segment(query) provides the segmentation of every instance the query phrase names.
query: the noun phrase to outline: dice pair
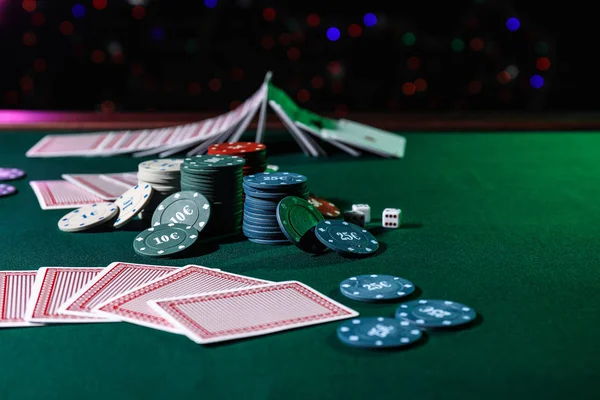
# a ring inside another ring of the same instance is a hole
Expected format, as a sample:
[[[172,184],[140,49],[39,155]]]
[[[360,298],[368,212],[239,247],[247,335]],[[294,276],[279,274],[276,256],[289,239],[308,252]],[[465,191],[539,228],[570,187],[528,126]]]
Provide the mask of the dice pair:
[[[344,214],[344,220],[363,227],[371,221],[371,210],[369,204],[354,204],[351,211],[346,211]],[[398,228],[401,223],[401,210],[396,208],[387,208],[383,210],[382,217],[382,226],[385,228]]]

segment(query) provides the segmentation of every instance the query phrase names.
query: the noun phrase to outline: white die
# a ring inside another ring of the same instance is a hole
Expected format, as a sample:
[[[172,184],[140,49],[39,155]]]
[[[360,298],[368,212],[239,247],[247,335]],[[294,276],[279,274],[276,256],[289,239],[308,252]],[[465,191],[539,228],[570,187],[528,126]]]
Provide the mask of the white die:
[[[352,223],[359,226],[364,227],[365,225],[365,214],[359,211],[345,211],[344,214],[344,221]]]
[[[353,204],[352,206],[352,210],[362,212],[365,216],[365,223],[369,223],[371,220],[371,209],[369,205],[367,204]]]
[[[382,226],[385,228],[397,228],[400,226],[401,222],[402,213],[401,209],[391,208],[387,208],[383,210],[382,217]]]

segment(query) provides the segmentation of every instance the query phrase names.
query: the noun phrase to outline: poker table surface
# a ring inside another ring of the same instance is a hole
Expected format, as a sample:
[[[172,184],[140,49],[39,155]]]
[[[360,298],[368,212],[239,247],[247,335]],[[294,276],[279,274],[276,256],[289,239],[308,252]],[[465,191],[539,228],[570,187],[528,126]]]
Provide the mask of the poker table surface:
[[[97,233],[63,233],[56,226],[64,210],[42,211],[27,181],[60,178],[63,173],[97,173],[134,171],[141,160],[126,156],[107,158],[25,158],[25,152],[47,132],[7,131],[0,133],[0,165],[25,169],[28,177],[14,182],[20,193],[0,200],[1,270],[32,270],[44,266],[103,267],[115,261],[177,266],[195,264],[273,281],[298,280],[360,312],[361,316],[393,316],[398,303],[362,303],[345,298],[339,291],[339,282],[352,275],[377,273],[397,275],[410,280],[419,287],[410,299],[448,299],[466,304],[478,311],[478,319],[466,329],[426,333],[426,338],[416,346],[394,351],[362,350],[346,346],[336,339],[336,322],[208,346],[197,345],[185,337],[125,323],[76,324],[0,330],[1,353],[0,396],[4,399],[155,399],[178,398],[261,399],[316,398],[462,398],[485,399],[526,398],[599,398],[600,266],[600,135],[592,132],[403,132],[407,139],[406,156],[401,159],[385,159],[369,155],[355,158],[338,151],[326,158],[309,158],[303,155],[284,132],[269,129],[266,136],[270,163],[307,176],[311,191],[347,209],[353,203],[369,203],[375,220],[368,226],[381,243],[379,253],[370,258],[348,259],[332,252],[314,256],[291,246],[265,246],[243,240],[200,246],[197,256],[183,259],[154,259],[136,255],[131,244],[140,227]],[[380,215],[385,207],[402,208],[403,222],[401,229],[382,229]]]

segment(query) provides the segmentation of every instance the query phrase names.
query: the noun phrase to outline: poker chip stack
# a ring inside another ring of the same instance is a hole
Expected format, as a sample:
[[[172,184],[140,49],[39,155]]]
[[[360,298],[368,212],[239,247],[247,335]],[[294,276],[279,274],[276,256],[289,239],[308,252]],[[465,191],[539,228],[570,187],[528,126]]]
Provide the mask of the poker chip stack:
[[[180,191],[180,166],[183,160],[179,159],[159,159],[142,162],[138,165],[138,178],[140,185],[147,183],[151,185],[153,190],[153,195],[150,201],[145,207],[142,213],[140,213],[140,218],[145,221],[150,221],[155,209],[161,202],[172,194]]]
[[[234,142],[230,143],[222,143],[211,145],[208,149],[208,155],[225,155],[241,157],[245,159],[245,165],[243,168],[243,175],[246,176],[252,175],[266,171],[267,165],[266,147],[264,144],[253,142]]]
[[[184,159],[181,168],[181,191],[195,191],[201,193],[211,202],[211,215],[210,220],[202,233],[205,235],[218,236],[238,233],[242,225],[243,201],[242,180],[243,168],[245,164],[244,158],[233,156],[209,155],[201,155]]]
[[[289,244],[290,242],[281,230],[277,217],[277,206],[282,199],[288,196],[295,196],[306,200],[309,194],[306,177],[302,175],[288,172],[277,172],[273,173],[266,172],[244,177],[243,186],[245,196],[243,226],[242,227],[244,235],[251,241],[260,244]]]

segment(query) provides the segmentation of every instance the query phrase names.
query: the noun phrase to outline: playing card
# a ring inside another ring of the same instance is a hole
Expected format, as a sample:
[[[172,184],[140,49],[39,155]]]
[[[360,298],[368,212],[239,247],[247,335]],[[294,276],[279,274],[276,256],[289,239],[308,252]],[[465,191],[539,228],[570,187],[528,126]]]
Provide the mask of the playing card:
[[[406,139],[402,136],[349,120],[342,119],[339,120],[335,129],[322,129],[321,132],[323,136],[349,145],[355,147],[386,157],[393,157],[400,158],[404,157],[406,143]]]
[[[106,320],[100,317],[93,317],[89,316],[85,317],[63,314],[59,314],[58,310],[61,305],[83,287],[92,279],[104,269],[102,268],[76,268],[54,267],[43,267],[38,270],[30,298],[27,305],[24,319],[29,322],[50,323],[76,323],[99,322],[106,322]]]
[[[96,149],[100,147],[105,140],[109,137],[106,131],[101,133],[91,134],[87,133],[83,134],[55,135],[48,135],[43,138],[26,153],[26,157],[45,157],[68,156],[74,156],[93,155]]]
[[[93,309],[96,306],[110,299],[118,296],[128,291],[139,287],[179,269],[177,267],[161,266],[114,262],[97,275],[62,305],[59,307],[58,312],[62,314],[84,316],[82,317],[94,316]],[[120,319],[114,318],[106,318],[117,321]]]
[[[116,318],[120,320],[156,329],[174,333],[182,333],[154,310],[149,307],[147,301],[152,300],[238,288],[265,284],[267,281],[215,270],[200,266],[189,265],[139,288],[132,290],[105,302],[93,308],[94,313],[109,318]]]
[[[49,180],[45,181],[31,181],[30,184],[35,194],[42,209],[46,210],[55,209],[76,208],[105,201],[101,198],[94,195],[70,182],[63,180]]]
[[[37,271],[0,271],[0,328],[13,327],[21,327],[34,326],[39,325],[25,321],[24,317],[27,303],[31,294]]]
[[[266,122],[266,115],[267,109],[268,95],[265,95],[261,100],[259,117],[258,120],[257,130],[255,140],[256,142],[261,143],[263,139]],[[270,83],[272,76],[272,71],[267,71],[264,81],[263,86],[267,87]],[[265,88],[268,92],[269,90]]]
[[[105,178],[102,174],[63,174],[62,178],[89,192],[93,195],[99,197],[104,200],[115,200],[121,195],[130,187],[136,185],[133,185],[126,187],[121,183]]]
[[[102,179],[109,180],[117,183],[122,185],[126,190],[138,184],[137,172],[130,172],[128,173],[120,173],[106,174],[102,174]]]
[[[212,293],[149,301],[150,307],[179,329],[194,342],[204,344],[255,336],[306,326],[355,317],[357,312],[327,297],[302,283],[294,281],[287,281],[246,288],[230,290]]]
[[[306,135],[297,127],[281,107],[273,101],[269,101],[269,104],[282,121],[292,136],[296,141],[306,155],[317,157],[320,155],[327,155],[322,148]]]

